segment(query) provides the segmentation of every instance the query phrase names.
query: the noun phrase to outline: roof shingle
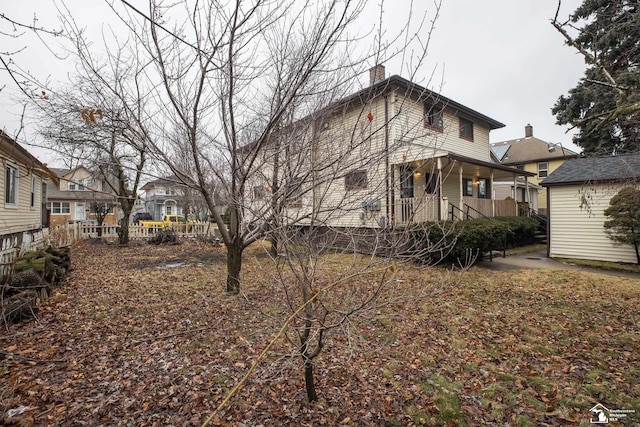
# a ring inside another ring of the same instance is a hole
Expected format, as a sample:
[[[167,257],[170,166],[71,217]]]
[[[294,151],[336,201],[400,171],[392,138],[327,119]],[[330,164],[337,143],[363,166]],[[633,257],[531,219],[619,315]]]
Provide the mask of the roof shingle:
[[[637,181],[640,177],[640,153],[602,157],[589,157],[572,159],[565,162],[545,179],[541,183],[542,186],[547,186],[617,181],[626,181],[624,180]]]

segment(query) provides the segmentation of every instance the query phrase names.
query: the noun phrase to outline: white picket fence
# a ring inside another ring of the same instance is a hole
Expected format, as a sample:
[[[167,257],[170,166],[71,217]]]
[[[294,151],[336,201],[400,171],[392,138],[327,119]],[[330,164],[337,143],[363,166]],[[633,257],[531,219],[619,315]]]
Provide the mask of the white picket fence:
[[[36,231],[23,233],[21,241],[16,234],[0,238],[0,277],[11,272],[11,267],[15,259],[27,252],[41,249],[50,245],[56,247],[69,246],[79,239],[98,238],[98,229],[102,229],[101,238],[106,241],[118,241],[118,226],[108,225],[99,226],[88,224],[74,223],[59,226],[51,230],[47,228]],[[210,223],[197,223],[181,229],[179,224],[175,229],[180,237],[192,238],[200,236],[213,237],[218,236],[217,225]],[[151,239],[161,227],[148,227],[136,225],[129,225],[129,236],[131,240],[142,239]]]
[[[40,249],[49,245],[49,229],[42,229],[42,230],[23,232],[21,241],[18,235],[14,234],[0,237],[0,277],[6,274],[10,273],[14,260],[21,255],[27,252]]]

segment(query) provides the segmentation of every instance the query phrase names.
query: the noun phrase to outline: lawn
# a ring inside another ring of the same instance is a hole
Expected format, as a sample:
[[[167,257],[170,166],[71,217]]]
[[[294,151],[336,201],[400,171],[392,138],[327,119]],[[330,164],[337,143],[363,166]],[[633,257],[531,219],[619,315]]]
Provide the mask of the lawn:
[[[316,364],[319,401],[307,403],[301,364],[288,341],[278,340],[243,388],[213,421],[212,425],[249,426],[321,426],[500,425],[523,426],[556,425],[590,425],[590,408],[599,403],[610,409],[636,410],[621,425],[640,423],[640,281],[574,271],[522,271],[498,272],[474,268],[459,277],[439,268],[426,269],[410,264],[398,265],[379,307],[331,334]],[[15,325],[0,333],[0,408],[6,420],[25,425],[115,425],[134,426],[201,425],[240,379],[289,315],[270,260],[258,245],[249,249],[244,260],[241,296],[224,294],[225,250],[196,243],[160,247],[143,245],[124,247],[84,242],[72,248],[72,270],[63,285],[40,308],[36,322]],[[27,407],[22,415],[6,419],[7,409]]]

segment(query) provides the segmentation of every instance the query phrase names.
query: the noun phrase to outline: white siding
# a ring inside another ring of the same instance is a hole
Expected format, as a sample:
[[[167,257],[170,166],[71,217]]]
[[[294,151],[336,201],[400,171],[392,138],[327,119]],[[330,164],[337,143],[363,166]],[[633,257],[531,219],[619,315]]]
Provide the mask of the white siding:
[[[578,185],[555,187],[549,187],[550,199],[549,215],[550,219],[550,256],[554,257],[599,260],[614,262],[626,262],[633,263],[637,261],[633,247],[629,245],[622,246],[616,245],[608,238],[604,232],[603,224],[608,219],[604,215],[604,211],[609,205],[609,201],[623,186],[615,184],[606,185]]]
[[[318,125],[327,122],[327,126],[314,127],[312,123],[305,129],[298,130],[305,139],[314,141],[313,152],[308,154],[299,171],[304,172],[309,165],[314,164],[316,182],[322,182],[304,195],[301,208],[287,210],[286,214],[292,219],[298,218],[300,223],[306,223],[313,206],[320,211],[317,219],[326,225],[350,227],[377,227],[382,223],[388,223],[386,197],[386,179],[385,154],[388,153],[389,169],[397,169],[399,164],[418,162],[445,155],[449,152],[484,161],[491,161],[489,143],[489,129],[487,124],[474,122],[474,140],[470,141],[460,138],[458,117],[454,111],[445,110],[443,132],[438,132],[424,126],[424,107],[422,103],[404,97],[404,93],[394,92],[388,95],[388,126],[385,126],[385,97],[379,96],[364,105],[352,105],[339,112],[335,112],[328,118],[318,119]],[[246,190],[247,206],[244,219],[248,221],[265,216],[269,208],[266,200],[252,200],[253,187],[259,185],[270,187],[270,175],[272,166],[268,157],[260,167],[261,171],[252,177]],[[457,170],[444,177],[443,196],[449,197],[449,202],[460,206],[459,176]],[[367,170],[367,189],[345,191],[345,174],[356,170]],[[379,201],[380,210],[362,209],[363,202]],[[395,173],[395,183],[389,182],[389,186],[395,186],[398,195],[398,174]],[[415,193],[422,195],[424,190],[419,183]],[[465,171],[465,177],[472,177],[472,170]],[[293,161],[290,167],[298,166],[297,161]],[[388,141],[384,136],[388,130]]]
[[[0,177],[0,235],[22,232],[37,229],[41,227],[41,197],[42,179],[36,175],[35,186],[35,198],[33,208],[31,205],[31,196],[32,172],[21,165],[13,162],[8,163],[18,168],[18,177],[17,206],[14,207],[5,205],[5,166],[6,162],[2,162],[2,173]]]
[[[424,126],[424,103],[402,98],[399,94],[396,101],[392,104],[395,115],[392,121],[394,141],[407,144],[419,144],[424,147],[428,147],[432,152],[441,150],[487,162],[491,162],[489,139],[489,129],[487,125],[473,120],[469,117],[464,117],[473,121],[473,142],[459,137],[459,119],[457,112],[445,109],[443,117],[443,130],[440,132]]]

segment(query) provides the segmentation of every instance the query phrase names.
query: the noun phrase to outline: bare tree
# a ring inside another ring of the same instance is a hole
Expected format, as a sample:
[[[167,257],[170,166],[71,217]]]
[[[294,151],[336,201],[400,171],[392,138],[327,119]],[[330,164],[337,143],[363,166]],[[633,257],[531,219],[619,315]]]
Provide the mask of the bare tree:
[[[95,172],[106,186],[103,191],[109,194],[115,194],[122,214],[119,230],[119,240],[121,244],[127,244],[129,240],[129,218],[135,203],[147,160],[147,147],[144,134],[140,133],[136,120],[132,120],[127,109],[118,98],[105,89],[104,81],[97,79],[95,74],[87,73],[83,77],[78,76],[72,87],[36,101],[39,109],[41,133],[44,145],[60,154],[72,167],[81,164]],[[117,84],[127,78],[126,71],[114,69],[111,76]]]
[[[239,293],[243,249],[267,234],[275,244],[276,230],[301,219],[286,213],[289,204],[306,192],[329,191],[329,185],[318,191],[318,184],[343,175],[352,158],[347,156],[345,162],[326,161],[321,167],[303,168],[308,144],[313,144],[313,135],[324,115],[336,113],[328,106],[359,87],[360,75],[374,64],[405,52],[403,48],[419,37],[420,32],[404,24],[386,44],[382,32],[370,35],[377,40],[369,51],[361,47],[354,26],[369,3],[361,0],[314,2],[256,0],[250,3],[237,1],[226,4],[210,1],[196,3],[153,1],[145,13],[124,2],[124,10],[113,8],[129,31],[123,42],[114,35],[106,42],[106,59],[98,62],[94,48],[83,39],[81,32],[70,19],[64,28],[75,41],[82,72],[101,84],[101,92],[115,100],[127,123],[135,122],[137,141],[154,160],[164,164],[187,187],[200,193],[218,227],[227,251],[226,292]],[[250,203],[250,182],[269,176],[269,202],[261,209]],[[411,67],[410,78],[423,62],[429,33],[427,38],[419,40],[419,52]],[[213,194],[224,197],[230,220],[226,224]],[[263,170],[271,155],[280,156],[271,172]],[[115,71],[130,70],[131,79],[113,78]],[[293,130],[293,122],[305,124],[285,138],[281,136]],[[366,121],[366,106],[361,106],[362,119]],[[343,147],[345,156],[354,147]],[[352,132],[360,137],[359,125]],[[383,127],[374,131],[382,136]],[[424,21],[418,19],[418,30]],[[274,150],[274,143],[282,145]]]
[[[60,37],[64,34],[62,29],[54,29],[39,25],[37,15],[34,14],[32,21],[22,21],[14,18],[4,12],[0,12],[0,40],[8,41],[15,40],[21,40],[23,36],[28,33],[35,34],[42,43],[47,46],[48,38]],[[8,74],[15,85],[22,93],[29,97],[34,96],[36,88],[44,86],[28,71],[21,67],[19,62],[15,58],[28,47],[23,45],[13,49],[6,47],[10,43],[3,43],[4,47],[0,49],[0,71],[4,71]],[[46,92],[38,95],[46,96]],[[1,86],[0,89],[1,92],[5,86]]]
[[[113,201],[95,200],[90,203],[90,212],[94,214],[98,226],[97,231],[98,237],[102,237],[102,227],[107,216],[108,215],[113,212],[114,207],[116,207],[117,203]]]
[[[321,3],[279,2],[260,0],[249,4],[238,1],[225,6],[215,2],[203,2],[193,6],[183,2],[151,2],[148,15],[129,7],[130,15],[120,15],[135,35],[139,48],[134,56],[145,56],[148,65],[138,73],[147,80],[145,99],[151,100],[144,114],[133,113],[149,139],[150,152],[188,186],[200,192],[220,230],[222,239],[227,249],[228,271],[226,287],[229,293],[239,293],[243,250],[266,232],[263,227],[249,227],[245,218],[247,183],[260,169],[264,150],[276,132],[298,118],[341,96],[355,84],[358,72],[363,70],[364,59],[353,60],[347,54],[356,41],[348,32],[365,6],[365,2],[355,1]],[[211,188],[218,188],[225,199],[230,216],[229,224],[225,224],[214,199]],[[170,142],[173,135],[181,135],[181,145],[177,152]],[[120,98],[126,98],[123,87],[109,87]],[[190,158],[190,170],[186,170],[177,159]],[[81,57],[89,57],[86,48]]]

